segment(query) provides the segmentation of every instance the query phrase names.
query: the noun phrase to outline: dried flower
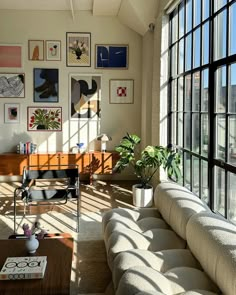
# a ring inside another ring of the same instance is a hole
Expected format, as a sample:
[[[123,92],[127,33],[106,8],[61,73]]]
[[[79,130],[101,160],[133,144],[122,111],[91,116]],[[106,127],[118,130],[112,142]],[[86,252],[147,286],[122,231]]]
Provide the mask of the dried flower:
[[[37,234],[37,238],[39,239],[43,239],[46,233],[46,231],[40,227],[40,223],[39,222],[35,222],[32,228],[30,229],[29,225],[25,223],[23,224],[22,228],[24,232],[24,235],[29,238],[32,235]]]

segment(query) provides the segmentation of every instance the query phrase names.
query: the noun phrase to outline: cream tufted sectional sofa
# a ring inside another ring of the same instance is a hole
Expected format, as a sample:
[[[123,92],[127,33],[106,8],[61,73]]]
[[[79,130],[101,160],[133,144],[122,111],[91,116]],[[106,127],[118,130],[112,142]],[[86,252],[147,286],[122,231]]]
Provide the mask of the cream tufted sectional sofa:
[[[236,295],[236,227],[222,218],[211,212],[209,208],[198,198],[186,189],[174,183],[165,182],[158,185],[155,191],[154,198],[155,208],[120,209],[122,208],[113,209],[105,213],[103,217],[103,223],[104,239],[107,251],[108,264],[112,272],[114,288],[116,295],[164,295],[212,295],[217,294]]]

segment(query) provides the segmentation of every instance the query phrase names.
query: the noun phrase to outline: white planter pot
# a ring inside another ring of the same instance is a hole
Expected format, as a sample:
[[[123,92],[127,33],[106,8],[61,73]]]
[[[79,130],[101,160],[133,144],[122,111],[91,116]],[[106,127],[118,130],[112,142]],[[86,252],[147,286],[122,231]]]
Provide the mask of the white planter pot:
[[[139,188],[139,184],[137,184],[132,186],[133,196],[133,204],[138,207],[151,207],[153,203],[153,188],[150,184],[149,186],[150,187],[145,189],[143,188]]]

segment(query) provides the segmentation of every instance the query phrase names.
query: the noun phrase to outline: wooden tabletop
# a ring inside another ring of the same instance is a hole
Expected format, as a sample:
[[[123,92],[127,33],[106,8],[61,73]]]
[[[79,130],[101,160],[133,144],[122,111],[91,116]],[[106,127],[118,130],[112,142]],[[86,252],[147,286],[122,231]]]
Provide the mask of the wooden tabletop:
[[[39,240],[39,247],[34,255],[37,256],[47,256],[47,265],[44,277],[43,279],[21,280],[14,280],[0,281],[0,295],[11,295],[9,294],[26,295],[43,295],[70,294],[70,283],[73,249],[73,238],[69,237],[70,238],[52,238]],[[25,247],[25,240],[19,239],[12,239],[8,240],[0,240],[0,269],[1,269],[7,257],[18,257],[29,256]]]

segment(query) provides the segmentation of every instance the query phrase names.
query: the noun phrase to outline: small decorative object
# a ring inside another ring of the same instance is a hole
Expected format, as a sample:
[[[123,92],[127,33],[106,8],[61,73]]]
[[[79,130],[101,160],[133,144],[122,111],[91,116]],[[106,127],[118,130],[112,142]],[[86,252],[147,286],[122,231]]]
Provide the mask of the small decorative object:
[[[86,148],[84,143],[78,143],[76,144],[78,148],[78,151],[81,153],[85,152]]]
[[[46,40],[46,60],[51,61],[60,61],[61,59],[61,41],[53,40]]]
[[[28,224],[24,223],[22,227],[24,232],[24,234],[27,238],[25,245],[27,250],[30,254],[35,253],[39,246],[39,242],[38,239],[43,239],[46,232],[46,231],[40,228],[40,226],[39,222],[35,222],[34,226],[30,229]],[[36,235],[37,233],[37,237],[36,239]]]
[[[134,80],[130,79],[119,79],[115,80],[111,79],[110,82],[110,103],[113,104],[133,104],[134,102]]]
[[[110,136],[106,134],[102,134],[98,136],[97,139],[97,140],[101,141],[101,150],[102,152],[106,152],[106,145],[107,141],[111,141],[112,140],[111,136]]]

